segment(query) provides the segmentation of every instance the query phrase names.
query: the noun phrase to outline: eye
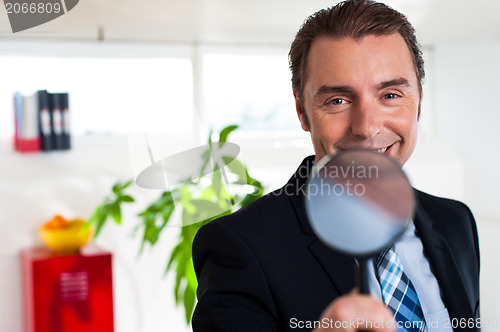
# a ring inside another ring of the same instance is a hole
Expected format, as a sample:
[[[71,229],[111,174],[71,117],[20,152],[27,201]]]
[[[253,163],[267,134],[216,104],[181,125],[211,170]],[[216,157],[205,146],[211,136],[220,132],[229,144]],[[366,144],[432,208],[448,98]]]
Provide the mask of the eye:
[[[345,103],[345,100],[341,98],[335,98],[329,101],[329,103],[333,105],[341,105]]]
[[[399,97],[400,96],[394,93],[389,93],[383,96],[385,97],[382,98],[387,99],[395,99]]]

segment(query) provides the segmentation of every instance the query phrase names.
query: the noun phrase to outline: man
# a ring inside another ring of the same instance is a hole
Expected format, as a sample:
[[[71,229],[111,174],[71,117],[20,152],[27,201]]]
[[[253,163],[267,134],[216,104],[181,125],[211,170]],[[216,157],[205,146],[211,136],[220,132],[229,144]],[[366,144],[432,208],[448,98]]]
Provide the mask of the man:
[[[385,306],[382,301],[388,302],[378,264],[370,273],[370,288],[372,296],[359,295],[354,289],[354,259],[332,251],[319,241],[311,229],[305,213],[303,189],[312,165],[323,157],[346,149],[359,148],[374,150],[392,157],[403,166],[415,148],[422,95],[423,61],[413,28],[403,15],[384,5],[367,0],[348,0],[332,8],[319,11],[308,19],[297,34],[289,53],[296,109],[302,128],[310,133],[315,153],[314,157],[306,158],[285,186],[235,213],[208,224],[198,232],[193,247],[193,258],[199,283],[198,294],[199,301],[193,317],[194,332],[213,331],[290,331],[301,329],[323,331],[363,329],[390,331],[391,327],[367,324],[368,321],[390,322],[393,315],[399,323],[401,304]],[[421,330],[477,330],[479,314],[479,253],[476,226],[470,210],[462,203],[435,197],[416,191],[416,213],[409,228],[392,249],[406,275],[406,287],[417,294],[413,304],[416,312],[420,311]],[[354,319],[358,324],[346,324]]]

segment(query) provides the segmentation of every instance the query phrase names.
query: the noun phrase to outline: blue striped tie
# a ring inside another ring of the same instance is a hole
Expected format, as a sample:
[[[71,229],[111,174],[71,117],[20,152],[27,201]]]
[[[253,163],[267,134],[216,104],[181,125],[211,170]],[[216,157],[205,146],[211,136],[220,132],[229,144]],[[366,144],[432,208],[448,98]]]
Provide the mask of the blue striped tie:
[[[397,255],[392,246],[379,255],[376,262],[378,275],[382,293],[383,300],[393,312],[395,320],[398,322],[398,331],[418,332],[426,331],[426,325],[425,320],[419,300],[415,289],[412,283],[404,272],[403,268]]]

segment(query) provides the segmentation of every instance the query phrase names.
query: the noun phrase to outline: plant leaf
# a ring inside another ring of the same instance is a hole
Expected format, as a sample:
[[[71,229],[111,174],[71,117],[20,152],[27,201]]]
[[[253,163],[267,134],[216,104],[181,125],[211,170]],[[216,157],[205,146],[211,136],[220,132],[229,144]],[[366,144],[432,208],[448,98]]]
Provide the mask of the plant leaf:
[[[183,256],[182,249],[179,256],[178,263],[176,269],[176,283],[174,291],[176,301],[177,305],[182,297],[181,290],[181,286],[183,282],[186,266],[186,258],[184,254]]]
[[[124,183],[118,182],[113,186],[112,190],[115,194],[119,194],[130,185],[133,181],[134,180],[130,180]]]
[[[212,174],[212,184],[211,184],[215,193],[217,196],[218,197],[220,196],[222,187],[222,173],[220,169],[216,169]]]
[[[101,229],[106,221],[108,216],[109,206],[108,204],[101,206],[98,213],[97,214],[95,220],[96,227],[95,232],[94,239],[97,238],[98,234],[99,234]]]
[[[208,149],[203,152],[201,157],[202,159],[202,166],[200,169],[199,176],[200,180],[205,174],[205,170],[209,163],[211,159],[211,150],[210,145]]]
[[[182,242],[180,243],[178,243],[172,251],[165,271],[166,274],[170,269],[171,268],[174,261],[176,260],[179,253],[182,248]]]
[[[230,133],[238,128],[238,125],[230,125],[222,129],[219,135],[219,143],[222,143],[226,142],[228,137]],[[219,144],[219,146],[223,146],[220,144]]]
[[[195,303],[195,297],[196,297],[195,293],[190,286],[186,286],[183,297],[184,306],[185,310],[185,316],[187,324],[190,324],[193,311]]]
[[[131,180],[128,181],[123,184],[121,188],[123,190],[130,186],[130,185],[135,181],[131,179]]]
[[[213,130],[211,129],[208,136],[208,145],[210,150],[211,150],[212,144],[212,138]]]
[[[135,201],[135,199],[129,195],[120,195],[118,198],[118,200],[122,202],[131,203]]]
[[[115,183],[112,188],[112,192],[116,194],[117,194],[121,191],[121,187],[120,183]]]
[[[215,215],[219,215],[220,213],[224,212],[224,208],[221,208],[218,203],[216,203],[206,200],[198,199],[194,199],[189,202],[195,207],[196,212],[199,216],[197,221],[200,221],[213,216]]]
[[[172,204],[171,204],[164,207],[162,213],[163,222],[161,228],[165,227],[169,221],[175,208],[176,207]]]
[[[232,173],[238,177],[238,179],[236,183],[241,184],[248,184],[248,173],[246,168],[241,161],[238,160],[229,156],[222,156],[222,159]]]
[[[187,267],[186,268],[185,278],[186,278],[188,286],[194,291],[196,291],[198,285],[197,278],[195,272],[193,263],[192,259],[192,255]]]
[[[118,201],[111,204],[110,208],[111,214],[113,218],[117,224],[121,224],[121,208]]]

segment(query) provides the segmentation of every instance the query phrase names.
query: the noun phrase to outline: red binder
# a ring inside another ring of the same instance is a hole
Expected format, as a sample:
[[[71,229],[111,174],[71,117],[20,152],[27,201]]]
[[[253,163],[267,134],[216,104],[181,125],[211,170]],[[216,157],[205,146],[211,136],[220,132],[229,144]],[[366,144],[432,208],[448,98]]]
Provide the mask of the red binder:
[[[97,248],[87,248],[83,253],[70,255],[53,255],[47,248],[33,248],[21,251],[21,256],[24,320],[24,332],[113,332],[114,327],[113,320],[112,268],[111,254]]]

